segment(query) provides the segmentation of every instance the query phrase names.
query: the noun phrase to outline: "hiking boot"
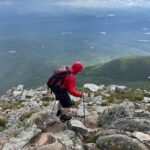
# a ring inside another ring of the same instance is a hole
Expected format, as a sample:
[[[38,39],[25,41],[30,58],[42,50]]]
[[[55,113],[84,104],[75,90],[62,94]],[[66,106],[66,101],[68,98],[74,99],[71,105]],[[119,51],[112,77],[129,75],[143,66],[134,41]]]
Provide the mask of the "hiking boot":
[[[57,118],[58,117],[61,115],[62,111],[63,110],[58,110],[56,114]]]
[[[64,114],[60,116],[60,121],[63,122],[69,121],[72,117],[68,115]]]

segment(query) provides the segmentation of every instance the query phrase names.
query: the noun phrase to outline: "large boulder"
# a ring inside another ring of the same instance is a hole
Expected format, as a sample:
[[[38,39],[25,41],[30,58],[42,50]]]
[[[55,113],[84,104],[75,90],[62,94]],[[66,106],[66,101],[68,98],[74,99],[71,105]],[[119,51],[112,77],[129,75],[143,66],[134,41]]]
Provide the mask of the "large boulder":
[[[29,143],[31,139],[32,139],[40,133],[41,133],[41,130],[36,128],[27,128],[26,130],[21,132],[18,136],[11,139],[10,139],[8,143],[4,144],[4,145],[2,150],[11,150],[9,149],[18,150],[22,150],[25,145]]]
[[[131,102],[126,101],[122,103],[121,104],[112,106],[104,110],[102,114],[99,115],[98,120],[98,125],[101,126],[108,126],[113,122],[121,118],[128,117],[133,117],[134,115],[135,107],[133,103]]]
[[[135,115],[133,116],[138,117],[149,118],[150,120],[150,112],[149,111],[141,110],[143,109],[138,109],[136,110],[135,111]]]
[[[32,116],[27,120],[26,125],[26,126],[30,127],[34,125],[35,123],[37,127],[43,130],[44,130],[48,127],[46,126],[49,126],[55,123],[56,122],[56,118],[52,118],[51,112],[51,108],[50,110],[39,111],[39,112],[32,114]]]
[[[108,108],[108,106],[96,106],[96,110],[98,114],[102,114],[106,108],[107,110]]]
[[[102,97],[103,96],[97,96],[93,98],[92,102],[97,105],[101,105],[103,100]]]
[[[83,125],[83,123],[78,120],[74,120],[72,119],[68,124],[69,128],[74,131],[77,132],[78,132],[83,135],[88,133],[88,129]]]
[[[16,91],[23,91],[24,85],[21,85],[21,84],[17,86]]]
[[[89,136],[91,137],[87,140],[90,142],[95,143],[98,138],[104,136],[112,135],[116,134],[120,134],[127,135],[125,131],[117,129],[104,129],[106,130],[101,130],[97,132],[97,133],[92,136]]]
[[[136,131],[132,133],[132,136],[136,138],[142,142],[145,143],[150,149],[150,135],[148,134],[147,134],[140,132]]]
[[[74,145],[75,136],[76,136],[74,131],[68,130],[63,131],[65,132],[58,133],[56,137],[60,140],[58,141],[61,141],[62,144],[65,145],[66,149],[72,149]]]
[[[32,150],[65,150],[66,149],[61,143],[55,142],[57,143],[43,145],[36,148],[31,149]],[[29,149],[29,150],[30,150],[30,149]]]
[[[87,83],[86,85],[85,83],[83,87],[88,89],[92,92],[95,92],[99,90],[99,86],[98,86],[95,84]]]
[[[127,87],[125,86],[113,85],[109,85],[107,89],[109,91],[113,93],[125,93],[127,91]]]
[[[24,110],[22,109],[17,109],[19,110],[14,110],[10,111],[7,113],[8,119],[8,121],[6,125],[6,129],[8,129],[14,126],[17,122],[20,117],[24,112]]]
[[[139,141],[135,139],[129,137],[125,135],[117,134],[113,134],[115,135],[111,135],[103,136],[99,137],[96,141],[97,146],[102,150],[148,150],[148,148],[143,144]]]
[[[49,144],[55,143],[56,141],[55,137],[50,133],[48,132],[46,133],[42,133],[39,137],[35,142],[34,144],[35,146],[39,146]]]
[[[87,115],[85,119],[86,125],[86,127],[90,128],[94,129],[93,128],[97,127],[97,121],[98,115],[96,111],[92,111],[88,117]]]
[[[13,91],[14,98],[15,97],[20,96],[22,93],[22,91]]]
[[[127,131],[133,132],[134,131],[139,131],[147,133],[145,132],[150,131],[150,121],[149,119],[141,118],[122,118],[118,120],[113,123],[112,123],[111,127],[118,128],[116,129],[121,129]]]
[[[148,104],[146,103],[150,103],[150,97],[144,97],[144,100],[143,98],[142,102]]]
[[[104,85],[100,85],[99,88],[100,91],[102,91],[106,90],[106,86]]]

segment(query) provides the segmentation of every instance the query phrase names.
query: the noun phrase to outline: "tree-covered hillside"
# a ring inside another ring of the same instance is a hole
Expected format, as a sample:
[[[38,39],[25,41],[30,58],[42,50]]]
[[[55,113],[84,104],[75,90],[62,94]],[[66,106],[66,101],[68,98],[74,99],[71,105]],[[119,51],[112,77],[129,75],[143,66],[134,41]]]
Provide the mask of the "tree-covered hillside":
[[[98,84],[122,84],[127,85],[133,87],[145,88],[149,88],[150,90],[150,80],[148,80],[148,76],[150,76],[150,58],[148,55],[147,57],[143,56],[144,57],[137,57],[123,58],[117,59],[102,65],[98,65],[85,68],[83,72],[78,76],[79,78],[79,85],[84,84],[82,83],[90,82]]]

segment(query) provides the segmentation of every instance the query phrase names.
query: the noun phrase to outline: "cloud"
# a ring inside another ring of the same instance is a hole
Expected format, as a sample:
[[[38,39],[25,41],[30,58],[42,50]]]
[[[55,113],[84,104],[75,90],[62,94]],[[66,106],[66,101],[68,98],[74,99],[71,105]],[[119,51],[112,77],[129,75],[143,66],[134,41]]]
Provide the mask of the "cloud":
[[[5,10],[5,11],[9,10],[9,9],[17,12],[23,14],[21,13],[38,12],[44,12],[53,13],[57,12],[62,11],[69,8],[70,10],[74,8],[110,8],[129,7],[137,6],[146,7],[150,7],[150,0],[0,0],[0,10]]]
[[[63,6],[59,6],[55,3],[59,1],[57,0],[0,0],[0,11],[8,11],[8,10],[20,13],[21,14],[33,12],[45,12],[52,13],[56,12],[56,7],[61,7]]]
[[[150,8],[150,1],[146,0],[65,0],[61,1],[57,1],[56,3],[63,6],[67,6],[82,7],[93,7],[108,8],[122,7],[135,6],[147,6],[145,7],[149,6]]]
[[[38,7],[36,6],[43,8],[43,6],[45,7],[49,7],[53,5],[67,6],[82,7],[112,7],[129,6],[150,6],[150,0],[0,0],[0,6],[4,6],[21,5],[28,5],[28,7],[32,6],[34,7]]]
[[[0,6],[9,6],[13,5],[13,2],[11,1],[4,0],[0,0]]]

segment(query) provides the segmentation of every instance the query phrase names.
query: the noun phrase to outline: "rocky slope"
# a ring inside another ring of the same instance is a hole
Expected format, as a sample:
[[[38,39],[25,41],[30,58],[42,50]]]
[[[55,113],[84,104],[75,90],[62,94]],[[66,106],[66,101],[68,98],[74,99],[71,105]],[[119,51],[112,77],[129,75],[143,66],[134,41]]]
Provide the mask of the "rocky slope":
[[[54,95],[50,94],[44,86],[34,90],[25,90],[22,85],[7,91],[6,94],[0,97],[0,149],[5,150],[149,150],[150,148],[150,92],[145,90],[135,89],[137,90],[130,89],[124,86],[112,85],[107,86],[103,85],[98,86],[93,84],[85,84],[83,90],[86,94],[83,104],[83,99],[72,97],[75,104],[71,110],[71,113],[73,117],[71,121],[67,123],[61,123],[56,116],[56,108]],[[85,107],[85,118],[84,115],[84,105]]]

